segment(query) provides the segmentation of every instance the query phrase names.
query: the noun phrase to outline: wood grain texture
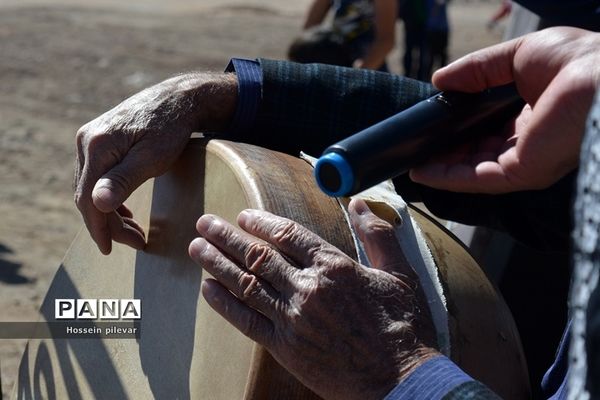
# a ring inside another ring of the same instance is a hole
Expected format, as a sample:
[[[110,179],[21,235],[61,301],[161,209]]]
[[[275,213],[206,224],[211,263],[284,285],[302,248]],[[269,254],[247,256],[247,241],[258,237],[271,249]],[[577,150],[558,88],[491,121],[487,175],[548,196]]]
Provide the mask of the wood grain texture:
[[[487,385],[504,399],[526,399],[531,398],[527,366],[518,332],[510,311],[498,291],[490,282],[483,271],[459,240],[443,228],[439,223],[417,208],[411,207],[411,215],[418,224],[424,235],[436,263],[447,301],[448,317],[451,341],[451,359],[471,376]]]

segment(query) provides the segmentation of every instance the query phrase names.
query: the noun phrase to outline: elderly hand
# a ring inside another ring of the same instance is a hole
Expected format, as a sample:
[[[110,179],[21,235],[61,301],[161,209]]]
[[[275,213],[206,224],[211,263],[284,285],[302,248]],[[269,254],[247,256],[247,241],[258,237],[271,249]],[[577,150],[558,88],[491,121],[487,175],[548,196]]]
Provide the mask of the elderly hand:
[[[172,78],[138,93],[104,114],[80,128],[77,134],[77,161],[74,183],[76,204],[93,239],[104,254],[110,253],[113,240],[141,249],[145,244],[144,232],[123,203],[136,188],[149,178],[163,174],[179,156],[189,139],[191,133],[200,130],[213,130],[225,127],[234,111],[237,98],[237,80],[233,74],[221,74],[217,75],[192,73]]]
[[[208,304],[244,334],[266,347],[276,360],[308,387],[325,399],[381,399],[411,371],[426,360],[438,354],[433,348],[435,335],[428,309],[414,272],[407,263],[395,238],[391,225],[372,214],[364,201],[352,201],[349,208],[353,223],[366,247],[367,255],[375,268],[364,268],[345,254],[299,224],[263,211],[245,210],[237,217],[241,231],[217,216],[205,215],[198,220],[197,229],[202,237],[194,240],[189,247],[190,256],[216,279],[206,279],[201,290]]]
[[[424,165],[410,171],[411,180],[435,188],[460,192],[499,193],[546,188],[557,181],[577,166],[585,122],[594,94],[600,83],[600,34],[572,28],[561,27],[544,30],[470,54],[434,73],[433,84],[443,90],[475,92],[514,81],[522,97],[528,103],[515,121],[503,130],[440,157],[435,157]]]

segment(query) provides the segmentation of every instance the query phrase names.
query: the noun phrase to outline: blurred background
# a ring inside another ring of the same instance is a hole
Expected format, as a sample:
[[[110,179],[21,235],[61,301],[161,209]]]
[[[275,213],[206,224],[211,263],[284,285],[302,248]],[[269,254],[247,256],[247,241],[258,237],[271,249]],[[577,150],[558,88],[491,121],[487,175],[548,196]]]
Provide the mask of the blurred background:
[[[283,1],[279,0],[141,0],[128,2],[113,0],[0,0],[0,321],[36,321],[38,308],[69,244],[83,224],[72,200],[71,184],[74,161],[74,136],[80,126],[139,90],[177,73],[195,70],[222,71],[231,57],[249,57],[285,58],[289,44],[300,32],[310,0]],[[454,0],[447,5],[451,29],[449,51],[450,60],[501,40],[503,24],[485,26],[503,1],[497,0]],[[0,358],[3,395],[8,395],[14,382],[25,340],[0,340]],[[402,73],[400,58],[403,52],[402,21],[397,21],[396,46],[388,57],[388,66],[393,73]]]

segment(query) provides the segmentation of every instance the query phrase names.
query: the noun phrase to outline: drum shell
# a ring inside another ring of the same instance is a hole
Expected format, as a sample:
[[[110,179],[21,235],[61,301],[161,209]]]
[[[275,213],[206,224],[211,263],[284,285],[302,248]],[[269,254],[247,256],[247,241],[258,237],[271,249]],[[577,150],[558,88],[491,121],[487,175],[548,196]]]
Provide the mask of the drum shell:
[[[58,271],[41,308],[42,320],[54,321],[54,300],[58,298],[138,298],[142,300],[141,339],[31,339],[22,359],[15,395],[28,398],[144,398],[251,399],[306,399],[319,398],[275,362],[264,349],[239,333],[208,307],[199,292],[200,281],[209,276],[190,260],[187,251],[188,244],[197,235],[194,226],[198,217],[205,213],[217,214],[232,222],[243,208],[259,208],[293,219],[314,231],[353,258],[357,256],[349,229],[338,202],[321,193],[314,182],[309,165],[300,159],[254,146],[223,141],[192,140],[180,159],[168,173],[144,185],[133,195],[129,205],[148,231],[148,246],[142,253],[117,244],[108,258],[99,254],[85,229],[79,233]],[[452,350],[451,358],[468,373],[485,383],[505,398],[528,398],[529,392],[526,366],[517,332],[509,312],[501,297],[463,246],[430,217],[416,209],[410,211],[425,235],[437,265],[448,303]]]

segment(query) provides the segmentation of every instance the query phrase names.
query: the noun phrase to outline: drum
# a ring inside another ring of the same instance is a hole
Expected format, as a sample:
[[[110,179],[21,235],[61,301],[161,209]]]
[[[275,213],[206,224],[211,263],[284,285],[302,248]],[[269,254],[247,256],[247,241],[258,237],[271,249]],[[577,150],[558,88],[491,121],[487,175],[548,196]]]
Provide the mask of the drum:
[[[143,252],[116,244],[109,256],[102,256],[84,229],[78,234],[58,270],[41,307],[42,320],[55,321],[55,299],[140,299],[142,318],[136,322],[142,336],[136,339],[88,339],[78,338],[30,339],[24,352],[13,397],[55,399],[71,398],[130,399],[314,399],[319,398],[275,362],[263,348],[242,335],[208,307],[200,293],[200,283],[206,273],[190,260],[187,251],[190,241],[196,236],[195,221],[204,213],[217,214],[234,223],[239,212],[246,208],[259,208],[298,221],[354,258],[356,252],[347,222],[337,201],[322,194],[313,181],[311,167],[304,160],[250,145],[216,140],[193,139],[169,173],[144,184],[127,203],[148,233],[148,246]],[[527,369],[516,328],[506,305],[465,248],[433,220],[417,209],[411,208],[411,213],[423,232],[436,262],[447,302],[451,345],[451,358],[467,372],[507,399],[529,398]]]

